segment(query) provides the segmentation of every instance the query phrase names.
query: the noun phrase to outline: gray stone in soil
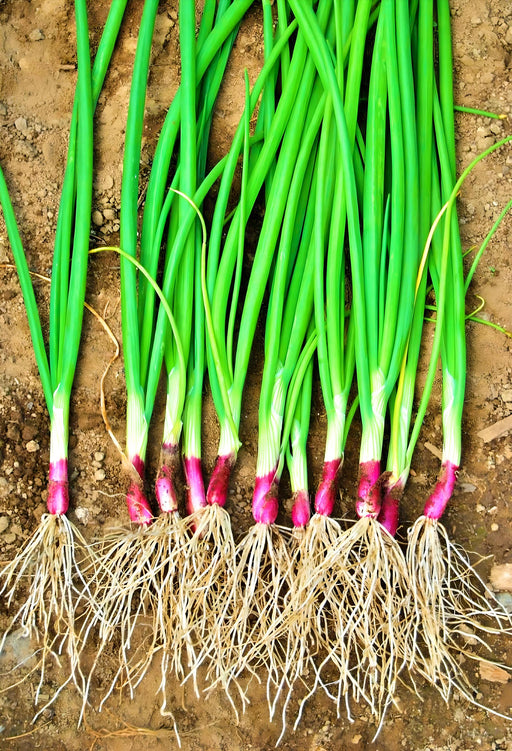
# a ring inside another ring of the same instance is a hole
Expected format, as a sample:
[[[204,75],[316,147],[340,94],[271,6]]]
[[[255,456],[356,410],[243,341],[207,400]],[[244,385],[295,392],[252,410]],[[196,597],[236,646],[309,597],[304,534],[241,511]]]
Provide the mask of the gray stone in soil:
[[[512,594],[505,592],[496,593],[496,598],[507,612],[512,614]]]

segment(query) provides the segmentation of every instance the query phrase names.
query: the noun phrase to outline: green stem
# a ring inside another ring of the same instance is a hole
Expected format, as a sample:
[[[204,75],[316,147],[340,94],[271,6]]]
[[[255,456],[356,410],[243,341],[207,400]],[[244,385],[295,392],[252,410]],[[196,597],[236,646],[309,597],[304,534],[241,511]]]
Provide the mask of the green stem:
[[[407,465],[410,465],[412,454],[422,426],[435,377],[440,350],[443,331],[446,296],[447,271],[449,259],[451,224],[451,217],[456,198],[466,178],[479,162],[494,151],[512,140],[512,136],[508,136],[489,147],[479,155],[465,168],[454,187],[450,196],[446,212],[443,241],[443,250],[439,272],[439,289],[437,293],[437,302],[438,310],[429,366],[422,395],[411,435],[407,452]]]
[[[81,334],[86,285],[92,197],[93,161],[93,109],[87,8],[85,0],[77,0],[76,5],[78,77],[77,89],[78,105],[77,148],[76,166],[77,192],[73,242],[73,246],[65,322],[65,336],[59,356],[61,369],[58,387],[66,394],[70,395],[77,361]]]
[[[120,243],[125,254],[135,260],[137,254],[137,228],[139,171],[145,100],[150,55],[154,25],[158,8],[158,0],[146,0],[143,7],[133,71],[126,129],[121,196],[120,221]],[[142,394],[141,379],[139,325],[137,310],[137,268],[123,255],[120,264],[121,272],[121,318],[127,394]]]
[[[503,120],[507,118],[507,115],[495,113],[488,111],[476,108],[463,106],[464,105],[454,105],[454,110],[463,113],[473,114],[478,116],[487,117],[493,119]]]

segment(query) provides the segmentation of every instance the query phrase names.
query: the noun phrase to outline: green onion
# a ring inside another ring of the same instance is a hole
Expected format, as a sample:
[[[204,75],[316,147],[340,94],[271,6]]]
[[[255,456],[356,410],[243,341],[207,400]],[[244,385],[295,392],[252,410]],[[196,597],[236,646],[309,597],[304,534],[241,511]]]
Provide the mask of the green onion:
[[[182,388],[180,381],[186,374],[182,373],[176,358],[172,339],[167,341],[165,357],[168,376],[168,391],[160,470],[156,486],[157,499],[161,508],[164,495],[175,508],[176,498],[173,481],[177,468],[178,445],[183,421],[183,450],[187,492],[187,507],[190,514],[206,505],[201,466],[201,405],[205,361],[204,322],[200,272],[201,242],[194,226],[186,238],[184,249],[180,248],[180,257],[173,297],[184,347],[184,357],[189,359],[186,403],[180,405],[176,395]],[[182,96],[181,136],[178,166],[181,193],[191,197],[195,195],[196,182],[203,180],[209,131],[213,108],[235,36],[234,31],[225,42],[207,70],[203,80],[196,83],[195,20],[193,13],[187,23],[184,17],[179,29],[190,28],[182,40],[182,91],[194,90],[193,96]],[[178,206],[179,215],[172,211],[168,239],[168,264],[173,263],[170,256],[176,252],[176,228],[190,225],[190,212],[195,210],[183,200]],[[225,2],[219,6],[215,23],[221,25],[228,6]]]
[[[162,697],[161,711],[167,713],[167,672],[170,664],[181,679],[185,677],[183,662],[192,666],[197,653],[189,637],[190,629],[201,630],[201,625],[189,619],[203,619],[203,607],[194,607],[194,593],[204,599],[204,588],[194,590],[195,575],[211,571],[207,541],[188,540],[187,529],[202,528],[194,515],[185,524],[178,513],[174,483],[182,418],[185,426],[183,450],[186,468],[195,462],[197,484],[191,494],[201,499],[200,435],[204,345],[202,299],[199,295],[201,243],[197,238],[195,222],[197,208],[228,163],[225,159],[202,181],[209,120],[238,21],[247,5],[243,2],[221,3],[212,28],[210,3],[196,44],[194,4],[184,0],[180,12],[183,85],[170,108],[174,117],[165,121],[154,160],[145,204],[141,245],[141,265],[135,261],[136,241],[134,217],[141,130],[149,48],[156,9],[154,4],[145,5],[138,42],[128,119],[123,191],[121,216],[122,274],[122,297],[128,328],[124,341],[128,391],[127,450],[132,479],[128,497],[130,516],[140,529],[117,532],[107,540],[103,551],[98,614],[85,625],[84,633],[89,638],[96,621],[99,625],[99,649],[88,681],[97,668],[100,656],[116,630],[120,633],[119,671],[103,697],[102,704],[109,696],[120,674],[132,692],[145,674],[154,653],[160,653],[162,678],[159,690]],[[150,508],[143,494],[142,475],[148,429],[164,354],[169,384],[161,467],[155,488],[162,513],[151,525]],[[149,644],[143,659],[131,648],[139,614],[146,610],[153,616]],[[162,284],[166,305],[161,305],[155,322],[153,314],[156,288],[152,276],[156,274],[160,249],[167,222],[168,236]],[[171,154],[176,122],[182,122],[178,164],[165,200],[163,200]],[[195,552],[209,559],[202,567]],[[169,305],[174,322],[169,333]],[[181,197],[176,198],[174,185],[179,184]],[[137,605],[133,613],[130,608],[136,594]],[[200,84],[203,98],[196,104]],[[211,45],[214,38],[220,50]]]
[[[456,182],[450,31],[448,2],[439,2],[438,7],[439,51],[439,93],[434,91],[433,106],[437,152],[440,167],[433,182],[433,211],[437,211],[442,203],[447,209],[441,221],[442,238],[433,237],[430,270],[436,297],[436,326],[426,384],[411,438],[415,443],[425,411],[427,396],[432,386],[438,358],[441,353],[442,377],[443,456],[440,475],[420,517],[410,531],[407,558],[413,594],[414,632],[412,636],[412,658],[421,672],[447,699],[454,688],[472,703],[481,706],[475,699],[471,681],[460,666],[459,656],[464,651],[454,640],[454,634],[469,628],[476,633],[480,642],[485,644],[485,634],[498,630],[510,632],[512,625],[511,617],[494,597],[472,566],[466,554],[450,541],[448,533],[440,520],[452,496],[461,459],[462,425],[466,370],[465,355],[465,285],[462,266],[463,257],[458,229],[455,201],[466,177],[481,159],[512,138],[503,139],[474,159]],[[425,655],[419,654],[415,646],[418,635],[427,646]]]
[[[78,78],[70,132],[69,147],[58,218],[52,269],[49,342],[47,354],[38,310],[26,259],[4,177],[0,172],[0,197],[24,299],[37,363],[51,423],[50,462],[47,510],[38,528],[12,561],[1,571],[4,578],[2,590],[10,604],[19,585],[29,576],[29,592],[25,602],[15,615],[1,643],[16,624],[27,636],[36,637],[41,642],[39,664],[42,673],[34,699],[38,703],[49,656],[65,648],[70,661],[70,676],[54,695],[52,702],[70,680],[83,689],[83,677],[79,663],[79,644],[75,624],[74,594],[81,594],[90,608],[90,592],[77,559],[77,548],[90,557],[84,538],[65,516],[69,505],[67,466],[70,399],[78,356],[85,294],[92,195],[93,131],[92,118],[125,8],[125,0],[114,2],[108,17],[91,76],[87,13],[85,1],[77,0],[75,6],[77,37]]]
[[[231,334],[232,328],[227,325],[227,309],[230,299],[229,290],[237,262],[240,231],[273,162],[300,86],[301,95],[294,108],[301,120],[305,116],[299,113],[307,101],[312,71],[303,82],[300,78],[304,63],[305,49],[299,38],[295,47],[292,62],[291,86],[284,92],[277,106],[272,127],[255,165],[251,170],[248,183],[246,206],[239,205],[232,219],[221,255],[220,249],[225,213],[231,180],[228,172],[220,188],[213,219],[210,241],[207,278],[211,307],[213,331],[208,333],[208,352],[212,353],[212,339],[218,356],[218,364],[214,364],[209,353],[209,376],[216,408],[220,423],[220,437],[217,463],[211,478],[207,494],[208,503],[225,504],[230,472],[235,463],[239,445],[238,431],[242,396],[253,338],[273,255],[268,238],[279,231],[279,219],[283,211],[284,194],[280,196],[281,207],[277,213],[266,214],[265,222],[268,227],[262,235],[268,239],[259,243],[243,306],[236,348],[234,348]],[[288,138],[287,153],[296,148],[297,134]],[[236,298],[230,304],[236,306]]]
[[[235,671],[252,662],[267,667],[271,684],[280,684],[280,649],[277,640],[268,638],[268,633],[280,619],[283,586],[291,574],[290,563],[283,535],[275,523],[278,509],[278,488],[283,468],[288,436],[291,426],[286,424],[286,412],[295,412],[295,405],[288,402],[293,393],[297,400],[304,371],[316,346],[316,337],[313,330],[308,337],[313,307],[313,275],[311,271],[311,234],[314,202],[309,195],[316,190],[312,185],[316,155],[315,143],[325,102],[312,99],[316,107],[308,115],[308,126],[303,133],[297,158],[289,163],[293,170],[288,190],[284,191],[283,160],[289,156],[284,144],[277,160],[271,183],[268,204],[272,212],[279,211],[278,198],[286,192],[286,201],[271,283],[265,334],[265,357],[259,405],[259,425],[258,454],[253,501],[253,515],[256,523],[237,545],[233,578],[233,590],[229,589],[233,607],[225,624],[232,648],[223,657],[223,671],[230,675],[229,655],[233,654]],[[258,250],[266,243],[274,245],[273,226],[263,223]],[[252,624],[252,618],[259,625],[255,628]]]
[[[321,78],[331,97],[336,120],[343,174],[352,278],[355,356],[362,429],[360,456],[360,477],[356,507],[359,521],[345,532],[326,555],[322,566],[334,568],[342,595],[331,603],[335,622],[348,624],[341,629],[344,639],[338,639],[328,656],[340,665],[340,683],[335,702],[350,688],[358,698],[361,685],[365,687],[364,698],[381,721],[394,692],[400,668],[399,651],[406,636],[399,615],[408,600],[407,573],[403,553],[377,520],[381,503],[380,459],[382,451],[387,403],[398,375],[412,315],[412,307],[399,306],[401,286],[414,286],[415,274],[402,274],[404,205],[403,139],[400,96],[397,83],[397,66],[395,6],[392,0],[380,3],[372,58],[364,155],[364,193],[359,198],[348,115],[345,111],[334,64],[312,9],[301,0],[292,0],[290,4],[298,19]],[[349,685],[344,665],[349,662],[356,666]],[[388,336],[398,327],[401,337],[395,342]],[[392,179],[388,187],[385,175],[385,164]],[[363,217],[363,235],[359,223],[360,209]],[[411,250],[417,260],[417,246]],[[385,628],[382,622],[383,611],[386,615]]]
[[[145,415],[144,394],[140,377],[141,363],[137,309],[137,271],[127,258],[121,258],[121,314],[127,398],[126,419],[126,454],[130,469],[130,482],[126,500],[131,521],[141,526],[149,524],[152,518],[152,512],[144,494],[143,483],[145,456],[147,444],[148,422]],[[120,246],[130,256],[135,258],[137,254],[137,215],[139,172],[145,96],[153,31],[158,5],[158,0],[146,0],[143,7],[133,71],[126,129],[120,216]]]
[[[126,499],[129,517],[136,527],[129,530],[120,527],[104,538],[99,555],[99,564],[95,579],[96,587],[95,595],[96,607],[85,620],[82,629],[82,640],[86,643],[98,624],[98,633],[95,637],[96,655],[88,677],[86,696],[91,685],[91,681],[106,646],[116,631],[120,633],[119,668],[113,682],[104,694],[101,706],[112,690],[119,676],[122,676],[131,691],[144,674],[152,654],[152,649],[144,654],[150,657],[139,666],[138,655],[131,652],[130,648],[139,613],[150,609],[154,596],[153,549],[161,551],[160,542],[147,533],[153,517],[152,511],[144,491],[144,468],[148,431],[148,422],[145,416],[144,391],[140,376],[141,364],[137,302],[137,220],[139,169],[146,89],[153,31],[158,5],[158,0],[146,0],[143,7],[135,56],[126,127],[121,198],[120,224],[121,318],[124,362],[127,396],[126,419],[126,455],[123,462],[129,483]],[[136,600],[138,604],[132,613],[132,604]]]
[[[223,610],[222,600],[227,592],[226,579],[231,576],[235,558],[235,546],[229,516],[220,502],[211,502],[205,507],[201,507],[189,517],[188,523],[193,531],[189,556],[184,564],[183,573],[187,601],[192,620],[188,622],[198,636],[198,648],[194,662],[190,648],[188,654],[189,660],[193,659],[190,675],[195,677],[197,668],[212,654],[215,659],[225,651],[225,643],[219,645],[218,639],[223,639],[221,631],[211,625],[218,619],[222,623],[219,613]],[[249,189],[250,149],[257,139],[249,139],[249,124],[250,116],[258,100],[259,95],[295,26],[291,25],[275,46],[264,66],[251,93],[246,76],[246,107],[230,152],[227,156],[215,211],[214,224],[210,237],[209,262],[215,257],[215,246],[222,232],[220,217],[225,213],[229,189],[233,178],[237,158],[243,143],[242,188],[240,202],[235,265],[235,274],[233,294],[234,300],[228,323],[228,340],[234,336],[234,312],[241,278],[242,236],[246,221],[245,208]],[[208,334],[209,356],[217,368],[220,362],[219,353],[214,334],[212,312],[208,297],[208,283],[205,252],[203,252],[201,267],[201,282]],[[223,373],[219,368],[220,379],[212,385],[217,402],[225,410],[225,422],[234,428],[232,435],[236,434]]]

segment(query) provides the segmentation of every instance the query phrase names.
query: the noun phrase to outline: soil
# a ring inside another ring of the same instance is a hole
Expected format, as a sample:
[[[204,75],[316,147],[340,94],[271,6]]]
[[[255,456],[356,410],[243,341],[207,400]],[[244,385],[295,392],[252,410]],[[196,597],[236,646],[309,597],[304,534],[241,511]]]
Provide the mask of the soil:
[[[76,75],[73,8],[67,0],[4,0],[0,5],[0,156],[32,270],[49,275]],[[456,494],[444,520],[452,538],[484,559],[478,569],[487,581],[493,564],[512,563],[512,527],[509,520],[512,467],[512,440],[508,433],[485,443],[478,432],[512,414],[512,340],[489,326],[467,323],[468,372],[463,441],[463,463]],[[7,562],[36,527],[45,507],[49,450],[48,418],[31,346],[25,311],[15,271],[3,265],[0,271],[0,562]],[[320,692],[308,703],[297,732],[288,727],[280,748],[319,751],[360,748],[431,750],[512,749],[512,724],[454,696],[447,706],[434,689],[419,684],[420,699],[403,686],[374,743],[376,728],[363,704],[352,707],[353,721],[337,716],[332,703]],[[70,688],[32,725],[36,676],[13,688],[13,674],[0,676],[0,747],[7,749],[150,751],[177,746],[171,721],[161,715],[155,693],[160,675],[155,667],[133,699],[115,694],[100,715],[91,707],[82,726],[77,728],[80,699]],[[100,537],[107,527],[126,522],[123,494],[124,482],[118,453],[105,430],[99,407],[99,380],[114,348],[96,319],[87,313],[72,405],[70,447],[72,502],[71,519],[89,540]],[[456,103],[512,116],[512,9],[500,0],[452,0]],[[135,0],[130,5],[97,111],[92,246],[117,243],[123,142],[132,63],[142,2]],[[175,685],[175,708],[183,749],[273,749],[280,733],[280,722],[268,722],[264,686],[251,687],[251,704],[237,725],[226,697],[219,693],[196,700],[191,691]],[[503,148],[481,163],[466,182],[459,203],[462,238],[466,249],[480,244],[512,193],[512,149]],[[179,80],[177,3],[173,0],[160,5],[155,35],[142,158],[143,181],[147,175],[159,129]],[[243,67],[253,80],[262,62],[261,9],[254,8],[242,26],[216,112],[210,159],[212,164],[227,150],[244,102]],[[491,242],[474,277],[467,303],[469,312],[486,300],[481,316],[512,331],[512,264],[510,257],[512,221],[507,216]],[[242,416],[242,447],[232,483],[228,510],[235,514],[237,529],[249,527],[251,486],[256,460],[257,394],[262,354],[255,354]],[[402,509],[402,537],[419,512],[438,471],[441,443],[440,402],[436,392],[424,424]],[[118,259],[107,253],[91,257],[87,299],[120,338]],[[456,114],[459,171],[485,147],[510,131],[510,120],[493,120],[468,114]],[[122,441],[125,399],[122,361],[116,360],[106,380],[107,408],[112,427]],[[471,669],[477,700],[508,715],[512,707],[512,683],[485,680]],[[323,452],[324,425],[321,398],[316,388],[310,444],[311,486],[318,481]],[[358,447],[357,428],[349,439],[338,515],[351,516]],[[219,434],[209,394],[205,394],[204,453],[207,472],[212,468]],[[159,402],[148,458],[148,477],[155,471],[163,409]],[[91,42],[97,44],[108,4],[90,3]],[[495,658],[512,665],[512,645],[503,637],[492,641]],[[0,265],[13,262],[3,224],[0,234]],[[42,311],[48,310],[48,283],[34,282]],[[15,648],[17,661],[30,656],[31,647],[20,637]],[[0,662],[1,671],[9,670],[16,661],[7,649]],[[42,692],[50,695],[59,683],[57,668]],[[5,603],[0,603],[0,630],[6,627],[9,616]],[[102,669],[108,676],[109,654]]]

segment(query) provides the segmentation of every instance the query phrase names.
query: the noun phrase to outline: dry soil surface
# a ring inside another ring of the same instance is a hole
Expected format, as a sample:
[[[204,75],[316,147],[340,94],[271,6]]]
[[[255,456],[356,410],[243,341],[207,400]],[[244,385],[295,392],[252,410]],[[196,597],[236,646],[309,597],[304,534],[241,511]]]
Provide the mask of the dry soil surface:
[[[0,5],[0,155],[32,270],[49,274],[76,73],[72,4],[63,0],[4,0]],[[468,379],[464,419],[463,464],[456,493],[445,520],[454,541],[485,558],[479,569],[487,581],[493,564],[512,563],[511,507],[512,443],[509,433],[485,443],[478,432],[512,414],[512,342],[503,333],[481,324],[467,325]],[[49,452],[48,419],[30,342],[28,326],[16,274],[4,265],[13,261],[4,228],[0,232],[0,480],[0,561],[7,562],[33,531],[45,509],[47,465]],[[433,750],[512,749],[512,723],[493,716],[454,695],[447,706],[435,690],[418,683],[421,699],[402,687],[374,744],[375,726],[363,705],[352,707],[353,722],[337,715],[332,703],[319,692],[308,704],[298,731],[287,730],[280,748],[314,751],[367,748]],[[134,697],[114,695],[100,715],[90,708],[81,727],[77,728],[79,698],[70,688],[32,725],[33,699],[37,676],[0,694],[0,747],[7,749],[146,751],[177,747],[171,721],[160,714],[155,692],[159,675],[156,667]],[[114,348],[96,319],[86,314],[71,415],[70,460],[72,507],[70,517],[88,539],[100,537],[107,526],[126,522],[119,457],[104,428],[99,406],[99,380]],[[456,103],[512,115],[512,7],[500,0],[452,0]],[[132,1],[97,111],[92,246],[117,243],[122,154],[130,76],[142,1]],[[273,749],[280,731],[279,721],[269,725],[263,688],[251,688],[251,704],[237,725],[226,697],[219,693],[197,701],[190,690],[175,686],[174,707],[184,749]],[[512,193],[512,149],[503,148],[477,167],[464,186],[459,204],[463,246],[479,245]],[[143,180],[147,176],[160,124],[179,81],[177,2],[161,2],[153,50],[142,161]],[[243,66],[254,77],[262,60],[261,10],[255,7],[243,25],[216,112],[211,163],[225,153],[243,105]],[[489,246],[475,276],[467,301],[468,312],[485,300],[482,316],[512,331],[512,266],[510,258],[511,222],[507,216]],[[417,449],[402,512],[401,537],[419,512],[437,474],[442,439],[438,393],[433,399]],[[256,458],[257,388],[261,357],[255,356],[242,418],[242,446],[228,504],[242,530],[250,524],[249,502]],[[120,336],[118,259],[110,254],[91,258],[87,300]],[[494,140],[511,132],[510,121],[457,114],[458,170]],[[469,663],[476,699],[508,715],[512,707],[512,683],[486,679]],[[112,366],[106,383],[107,409],[115,433],[123,438],[125,397],[122,359]],[[356,429],[348,444],[339,515],[351,516],[358,446]],[[317,481],[323,453],[323,405],[316,389],[310,447],[312,485]],[[211,404],[207,397],[204,431],[206,468],[212,469],[218,430]],[[91,40],[96,45],[106,13],[106,3],[90,2]],[[0,662],[3,671],[32,651],[23,639]],[[155,467],[162,414],[161,402],[149,452],[149,477]],[[494,656],[512,665],[512,647],[501,637],[493,642]],[[44,281],[35,282],[42,309],[47,309],[48,287]],[[42,692],[50,698],[61,677],[56,669]],[[0,603],[0,628],[7,626],[9,614],[4,603]],[[110,675],[108,654],[98,680]],[[13,674],[0,676],[4,688],[12,684]]]

